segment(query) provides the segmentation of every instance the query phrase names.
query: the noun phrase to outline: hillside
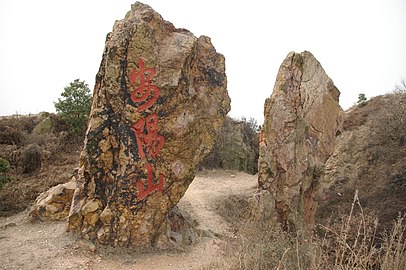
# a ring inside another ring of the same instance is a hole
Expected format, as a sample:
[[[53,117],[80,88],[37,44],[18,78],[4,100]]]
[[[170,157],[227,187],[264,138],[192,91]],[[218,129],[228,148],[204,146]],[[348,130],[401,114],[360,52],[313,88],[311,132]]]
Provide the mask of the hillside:
[[[344,212],[348,212],[354,197],[355,190],[359,190],[359,199],[365,213],[378,216],[381,226],[389,228],[400,213],[406,213],[406,94],[391,94],[383,96],[376,97],[367,102],[365,106],[355,106],[346,112],[343,133],[337,137],[337,143],[334,153],[326,163],[323,185],[324,192],[319,199],[320,203],[318,216],[322,221],[330,217],[338,217]]]
[[[6,172],[0,172],[0,216],[8,216],[24,210],[32,203],[39,194],[58,184],[66,182],[70,179],[75,167],[77,167],[79,154],[82,144],[81,140],[68,134],[66,124],[56,116],[48,113],[44,113],[39,115],[25,116],[0,117],[0,158],[7,160],[10,165]]]

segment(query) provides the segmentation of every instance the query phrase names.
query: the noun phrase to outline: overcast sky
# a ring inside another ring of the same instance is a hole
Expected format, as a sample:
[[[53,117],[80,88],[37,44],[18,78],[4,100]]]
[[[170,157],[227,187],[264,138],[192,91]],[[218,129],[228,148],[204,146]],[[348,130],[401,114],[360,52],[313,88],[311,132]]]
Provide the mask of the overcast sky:
[[[264,99],[271,95],[278,69],[288,52],[308,50],[318,59],[341,93],[340,104],[345,110],[355,103],[360,92],[370,97],[390,92],[406,73],[406,0],[368,0],[306,1],[302,0],[267,1],[261,0],[235,1],[206,0],[202,1],[180,0],[145,0],[141,2],[149,5],[178,28],[186,28],[197,36],[204,35],[211,37],[216,50],[225,55],[229,94],[232,100],[231,117],[254,117],[262,124]],[[54,111],[53,103],[72,80],[79,78],[86,81],[92,90],[102,55],[106,34],[111,31],[114,21],[122,19],[135,1],[117,0],[73,0],[67,1],[47,0],[0,0],[0,115],[36,113],[43,111]]]

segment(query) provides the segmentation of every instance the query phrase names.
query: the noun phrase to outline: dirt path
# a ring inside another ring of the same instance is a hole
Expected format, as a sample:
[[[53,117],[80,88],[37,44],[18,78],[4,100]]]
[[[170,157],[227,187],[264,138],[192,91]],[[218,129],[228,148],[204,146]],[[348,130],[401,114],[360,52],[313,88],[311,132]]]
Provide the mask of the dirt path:
[[[211,232],[212,237],[202,237],[199,242],[186,251],[182,252],[166,251],[131,251],[118,248],[101,248],[96,250],[91,244],[77,239],[73,236],[65,232],[66,222],[48,222],[31,224],[26,217],[28,213],[24,212],[8,218],[0,218],[0,269],[112,269],[116,270],[127,269],[208,269],[204,267],[218,257],[218,249],[221,239],[216,236],[229,235],[229,226],[222,217],[217,214],[216,207],[216,202],[223,197],[228,197],[232,195],[251,195],[257,181],[256,177],[243,173],[232,174],[226,171],[202,172],[197,176],[180,202],[179,207],[186,210],[195,219],[199,222],[199,228],[205,231]]]

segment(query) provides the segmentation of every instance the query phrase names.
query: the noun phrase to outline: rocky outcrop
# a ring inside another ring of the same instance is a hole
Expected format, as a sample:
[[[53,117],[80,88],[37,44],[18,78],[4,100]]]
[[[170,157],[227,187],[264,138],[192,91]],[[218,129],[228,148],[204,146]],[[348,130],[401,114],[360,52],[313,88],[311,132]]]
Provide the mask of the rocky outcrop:
[[[333,152],[335,144],[335,136],[341,132],[342,126],[342,110],[338,103],[340,93],[319,63],[309,51],[298,54],[291,51],[281,65],[271,97],[266,100],[264,108],[264,122],[260,137],[259,180],[260,187],[269,190],[275,199],[275,208],[278,214],[279,221],[286,227],[299,225],[303,222],[309,223],[313,222],[317,204],[315,198],[318,192],[319,180],[326,161]]]
[[[219,169],[243,171],[252,174],[256,174],[258,171],[258,157],[259,153],[258,144],[258,135],[255,123],[251,121],[249,123],[244,119],[240,121],[227,117],[224,123],[220,137],[215,146],[209,155],[205,157],[200,166],[206,169]]]
[[[406,93],[402,94],[392,94],[376,97],[368,101],[367,105],[354,107],[346,111],[343,132],[337,138],[335,151],[327,161],[321,182],[319,200],[319,207],[316,216],[318,223],[324,223],[328,220],[340,219],[344,215],[348,215],[354,199],[355,190],[358,190],[358,196],[365,217],[371,215],[378,217],[379,221],[378,230],[391,229],[394,221],[400,213],[406,213],[406,145],[403,140],[406,136]],[[353,214],[358,214],[356,208]]]
[[[63,184],[60,184],[51,188],[47,191],[40,194],[35,201],[30,211],[29,215],[32,220],[39,220],[43,221],[50,220],[61,220],[67,218],[70,210],[70,206],[72,199],[76,186],[76,181],[75,177],[72,177],[71,181]]]
[[[73,199],[68,224],[68,230],[77,232],[84,238],[100,244],[127,246],[167,246],[169,242],[167,232],[167,215],[184,194],[194,177],[195,167],[211,150],[215,140],[219,135],[225,117],[230,108],[230,101],[226,89],[225,58],[217,53],[209,38],[204,36],[197,38],[188,30],[176,28],[148,6],[136,2],[123,20],[117,21],[108,36],[93,95],[93,102],[84,147],[81,153],[78,184]]]

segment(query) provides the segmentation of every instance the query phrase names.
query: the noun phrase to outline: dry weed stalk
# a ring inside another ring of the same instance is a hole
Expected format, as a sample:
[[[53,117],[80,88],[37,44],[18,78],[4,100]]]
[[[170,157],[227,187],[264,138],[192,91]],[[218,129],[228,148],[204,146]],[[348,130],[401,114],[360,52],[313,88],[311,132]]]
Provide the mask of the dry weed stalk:
[[[390,234],[384,236],[383,243],[384,256],[383,256],[381,268],[383,270],[397,270],[406,269],[406,249],[405,230],[406,232],[405,215],[401,216],[399,215],[398,219],[394,225]]]
[[[322,226],[323,238],[317,236],[296,231],[295,236],[282,230],[278,224],[265,219],[251,217],[241,222],[233,239],[226,241],[223,248],[224,258],[228,262],[227,266],[216,264],[217,268],[209,269],[265,269],[288,270],[304,269],[311,270],[357,270],[361,269],[370,270],[406,270],[406,216],[400,216],[390,232],[381,238],[377,236],[378,220],[365,213],[359,199],[358,191],[356,191],[352,202],[350,211],[348,216],[342,218],[340,222],[333,222],[329,225]],[[212,263],[210,267],[216,267]]]
[[[345,222],[342,223],[340,228],[337,233],[336,224],[331,227],[322,226],[325,232],[321,244],[321,250],[319,259],[317,269],[321,269],[333,266],[333,269],[347,269],[349,270],[362,269],[401,270],[406,269],[405,246],[405,235],[406,226],[403,222],[404,217],[400,217],[393,227],[392,232],[384,240],[384,244],[380,245],[379,239],[377,239],[377,234],[378,220],[365,215],[358,196],[358,192],[356,190],[349,215]],[[360,212],[359,216],[355,215],[356,205]],[[328,259],[334,257],[334,262]]]

